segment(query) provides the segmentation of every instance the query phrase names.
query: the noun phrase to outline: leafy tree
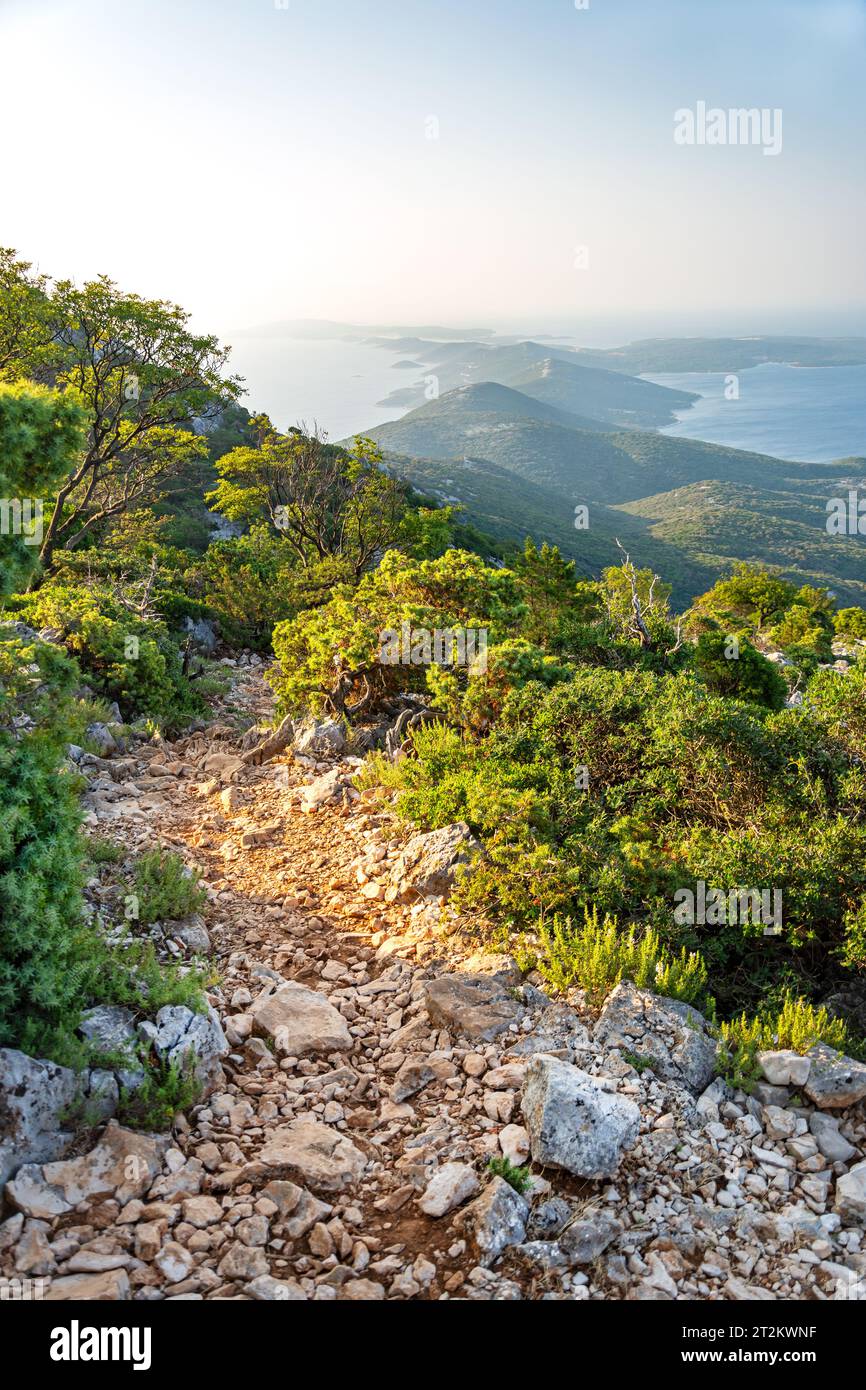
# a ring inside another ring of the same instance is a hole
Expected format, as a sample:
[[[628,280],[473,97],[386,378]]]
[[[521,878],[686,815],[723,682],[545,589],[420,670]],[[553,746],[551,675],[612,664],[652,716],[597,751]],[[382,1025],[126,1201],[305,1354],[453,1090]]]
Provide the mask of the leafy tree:
[[[12,381],[35,374],[52,340],[52,330],[48,309],[48,277],[33,273],[30,263],[16,258],[15,250],[0,247],[0,381]]]
[[[694,613],[714,618],[724,627],[731,629],[747,624],[755,631],[780,618],[795,598],[795,586],[771,570],[742,561],[735,564],[731,576],[718,582],[695,602]]]
[[[220,482],[207,499],[229,519],[249,523],[268,517],[304,567],[332,557],[349,559],[356,579],[400,534],[408,505],[409,489],[381,470],[381,453],[371,440],[357,439],[353,453],[327,444],[322,438],[299,427],[281,435],[264,414],[250,422],[257,438],[255,447],[241,446],[222,456],[216,464]]]
[[[83,412],[72,399],[36,385],[23,382],[13,385],[0,383],[0,504],[4,509],[0,527],[0,597],[21,586],[35,568],[39,551],[37,523],[45,497],[50,495],[70,467],[82,444],[84,423]],[[25,502],[30,510],[31,530],[22,530]]]
[[[10,361],[18,374],[26,373],[59,389],[83,410],[88,428],[84,444],[55,493],[40,553],[41,566],[49,569],[57,548],[73,549],[104,523],[137,503],[154,500],[166,478],[183,463],[207,453],[207,444],[190,429],[195,419],[217,411],[240,393],[240,381],[223,375],[228,353],[214,337],[192,333],[186,313],[179,306],[123,292],[105,276],[78,288],[70,281],[56,282],[43,306],[44,283],[32,284],[19,262],[17,275],[5,262],[11,283],[0,306],[0,335],[14,343]],[[16,305],[32,305],[38,298],[41,306],[34,326],[17,328]],[[32,346],[42,331],[46,313],[50,332],[49,346]]]

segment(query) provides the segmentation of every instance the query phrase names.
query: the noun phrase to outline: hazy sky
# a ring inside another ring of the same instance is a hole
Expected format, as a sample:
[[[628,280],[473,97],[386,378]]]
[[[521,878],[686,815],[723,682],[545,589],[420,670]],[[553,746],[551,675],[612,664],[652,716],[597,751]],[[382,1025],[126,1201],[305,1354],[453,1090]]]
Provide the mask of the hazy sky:
[[[743,332],[803,312],[803,326],[847,308],[866,313],[866,3],[862,0],[592,0],[584,11],[571,0],[296,0],[279,9],[272,0],[0,0],[0,129],[3,133],[0,238],[51,273],[82,278],[104,270],[133,290],[177,299],[215,332],[290,316],[369,321],[476,323],[618,318],[705,314],[709,325],[742,313]],[[775,158],[755,146],[679,146],[674,141],[674,111],[708,106],[782,108],[783,148]]]

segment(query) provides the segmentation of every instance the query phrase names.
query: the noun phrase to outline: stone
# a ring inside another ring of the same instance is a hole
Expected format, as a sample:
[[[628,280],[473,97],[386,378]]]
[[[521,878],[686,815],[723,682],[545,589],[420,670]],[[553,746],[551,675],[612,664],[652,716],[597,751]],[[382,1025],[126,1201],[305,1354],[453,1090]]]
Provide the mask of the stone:
[[[170,1241],[163,1246],[154,1258],[154,1264],[169,1284],[179,1283],[188,1276],[194,1265],[193,1256],[177,1242]]]
[[[478,1197],[455,1218],[455,1224],[470,1236],[481,1255],[483,1264],[492,1264],[506,1247],[523,1243],[530,1208],[528,1202],[503,1178],[494,1176]]]
[[[454,887],[458,866],[469,864],[472,854],[480,847],[465,823],[460,822],[432,832],[417,834],[408,841],[393,866],[390,876],[392,893],[403,900],[426,896],[448,896]]]
[[[261,1247],[249,1247],[240,1242],[233,1242],[223,1256],[217,1268],[218,1275],[227,1280],[241,1280],[248,1282],[270,1273],[267,1257]]]
[[[54,1279],[45,1297],[45,1301],[125,1301],[131,1298],[129,1278],[125,1269],[117,1269],[96,1274],[76,1274]]]
[[[634,1144],[640,1127],[640,1111],[633,1102],[602,1089],[594,1078],[570,1064],[540,1053],[529,1062],[521,1105],[529,1133],[532,1158],[543,1166],[562,1168],[577,1176],[597,1179],[611,1176],[619,1165],[623,1152]]]
[[[346,748],[346,732],[344,726],[335,719],[303,725],[295,732],[293,746],[295,752],[304,756],[316,758],[339,757]]]
[[[189,954],[206,955],[211,955],[211,941],[203,919],[200,914],[194,914],[187,918],[171,924],[170,934],[173,939],[179,941]]]
[[[0,1049],[0,1187],[24,1164],[37,1164],[59,1158],[71,1144],[73,1136],[66,1118],[79,1096],[80,1080],[76,1073],[52,1062],[35,1059],[14,1049]]]
[[[218,1223],[223,1219],[224,1213],[220,1204],[215,1198],[208,1196],[196,1196],[185,1199],[182,1204],[183,1220],[199,1229]]]
[[[806,1096],[820,1109],[840,1109],[849,1107],[866,1097],[866,1065],[845,1056],[824,1044],[817,1044],[807,1054],[811,1061],[810,1074],[804,1088]]]
[[[133,1069],[137,1067],[136,1051],[138,1040],[134,1014],[129,1010],[119,1006],[102,1005],[88,1010],[82,1016],[77,1030],[85,1040],[93,1044],[98,1051],[106,1053],[123,1053],[128,1055]]]
[[[630,1051],[652,1061],[653,1070],[665,1080],[676,1082],[700,1096],[715,1075],[717,1044],[704,1017],[689,1005],[640,990],[630,981],[622,981],[609,995],[593,1032],[595,1042],[605,1047]]]
[[[125,1129],[113,1121],[108,1124],[97,1146],[86,1155],[39,1166],[26,1164],[6,1187],[6,1195],[15,1207],[29,1215],[49,1220],[71,1210],[81,1202],[94,1202],[111,1197],[121,1205],[145,1194],[160,1170],[170,1140],[166,1137],[142,1134]]]
[[[297,1282],[293,1281],[280,1280],[269,1275],[260,1275],[245,1286],[244,1292],[254,1299],[260,1301],[308,1301],[308,1296]]]
[[[514,1124],[508,1124],[499,1133],[499,1146],[504,1156],[515,1166],[521,1166],[525,1164],[530,1154],[530,1141],[528,1131],[522,1126]]]
[[[857,1150],[839,1131],[838,1120],[820,1111],[814,1111],[810,1117],[809,1122],[810,1131],[814,1136],[821,1154],[831,1163],[847,1163],[857,1154]]]
[[[430,1065],[421,1060],[409,1058],[400,1068],[396,1075],[394,1082],[389,1092],[390,1099],[396,1103],[401,1103],[421,1090],[436,1078],[436,1073]]]
[[[365,1279],[352,1279],[343,1286],[341,1295],[342,1299],[354,1301],[381,1301],[385,1299],[385,1288],[377,1282]]]
[[[316,1192],[339,1192],[359,1180],[366,1169],[367,1161],[363,1153],[347,1138],[331,1127],[310,1119],[299,1119],[290,1124],[274,1130],[259,1152],[254,1163],[243,1170],[244,1180],[261,1175],[271,1179],[296,1179]]]
[[[437,1169],[417,1203],[421,1211],[432,1218],[439,1218],[446,1215],[478,1192],[480,1184],[476,1171],[467,1164],[456,1162],[449,1162]]]
[[[302,809],[315,810],[333,800],[341,799],[349,785],[347,775],[338,768],[333,770],[307,784],[301,790]]]
[[[773,1086],[790,1086],[801,1087],[806,1085],[812,1065],[810,1056],[803,1056],[791,1050],[767,1051],[759,1053],[757,1059],[766,1081]]]
[[[579,1219],[574,1221],[560,1234],[558,1242],[570,1265],[590,1264],[622,1233],[622,1224],[608,1213],[601,1211],[586,1214]]]
[[[837,1179],[835,1201],[834,1206],[837,1213],[847,1222],[866,1226],[866,1162],[861,1162]]]
[[[273,993],[260,996],[246,1011],[252,1017],[254,1030],[258,1035],[273,1038],[278,1050],[288,1056],[301,1057],[311,1054],[327,1054],[352,1048],[353,1042],[346,1020],[322,994],[293,982],[287,982]]]
[[[458,974],[440,975],[426,985],[425,999],[427,1010],[431,1023],[474,1041],[489,1041],[498,1036],[523,1017],[523,1008],[508,992],[506,988],[494,979],[481,975]]]
[[[48,1222],[29,1219],[18,1242],[15,1254],[15,1270],[21,1274],[39,1277],[53,1273],[56,1266],[55,1258],[47,1240]]]

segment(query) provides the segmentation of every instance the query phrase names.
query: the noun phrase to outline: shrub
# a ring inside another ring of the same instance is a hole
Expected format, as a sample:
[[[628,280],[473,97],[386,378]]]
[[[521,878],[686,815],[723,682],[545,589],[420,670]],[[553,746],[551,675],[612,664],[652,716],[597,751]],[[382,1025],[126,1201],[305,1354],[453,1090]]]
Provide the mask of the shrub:
[[[575,985],[585,990],[589,1003],[597,1008],[622,979],[628,979],[640,988],[693,1004],[704,1001],[708,977],[705,964],[697,953],[687,953],[684,947],[676,957],[663,946],[657,933],[651,929],[640,932],[634,927],[624,934],[613,917],[606,916],[600,924],[597,911],[586,911],[583,924],[557,918],[550,927],[543,923],[538,927],[545,952],[538,966],[547,984],[564,993]]]
[[[783,708],[787,694],[787,686],[777,667],[766,658],[743,635],[733,636],[718,632],[706,632],[699,637],[694,650],[694,666],[701,680],[707,688],[717,694],[763,705],[775,710]]]
[[[503,1179],[517,1192],[522,1195],[528,1190],[532,1182],[531,1169],[527,1166],[517,1166],[512,1164],[509,1159],[503,1156],[495,1156],[489,1159],[488,1168],[490,1173]]]
[[[201,910],[207,900],[207,893],[197,874],[187,869],[182,858],[174,852],[156,849],[142,853],[136,862],[134,879],[139,921],[143,926],[158,921],[170,921],[181,920]]]

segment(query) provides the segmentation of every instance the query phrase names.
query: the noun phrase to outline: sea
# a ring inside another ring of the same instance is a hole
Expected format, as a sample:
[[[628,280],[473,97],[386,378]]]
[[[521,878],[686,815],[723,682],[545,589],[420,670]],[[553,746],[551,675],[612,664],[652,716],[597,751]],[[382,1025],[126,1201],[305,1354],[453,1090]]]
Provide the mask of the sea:
[[[732,375],[717,373],[681,373],[646,376],[649,381],[697,393],[701,399],[677,414],[676,422],[660,431],[665,434],[701,440],[791,460],[822,462],[851,457],[866,457],[866,365],[814,368],[768,363]]]
[[[671,373],[647,376],[648,380],[697,393],[699,399],[662,432],[805,462],[824,462],[839,458],[866,456],[866,366],[809,368],[770,363],[736,373],[735,395],[729,375],[718,373]],[[232,343],[232,367],[246,379],[245,405],[253,412],[266,411],[281,431],[298,424],[315,425],[334,442],[400,417],[406,408],[380,405],[394,388],[415,382],[424,372],[396,364],[412,360],[411,353],[393,351],[360,340],[238,335]]]

